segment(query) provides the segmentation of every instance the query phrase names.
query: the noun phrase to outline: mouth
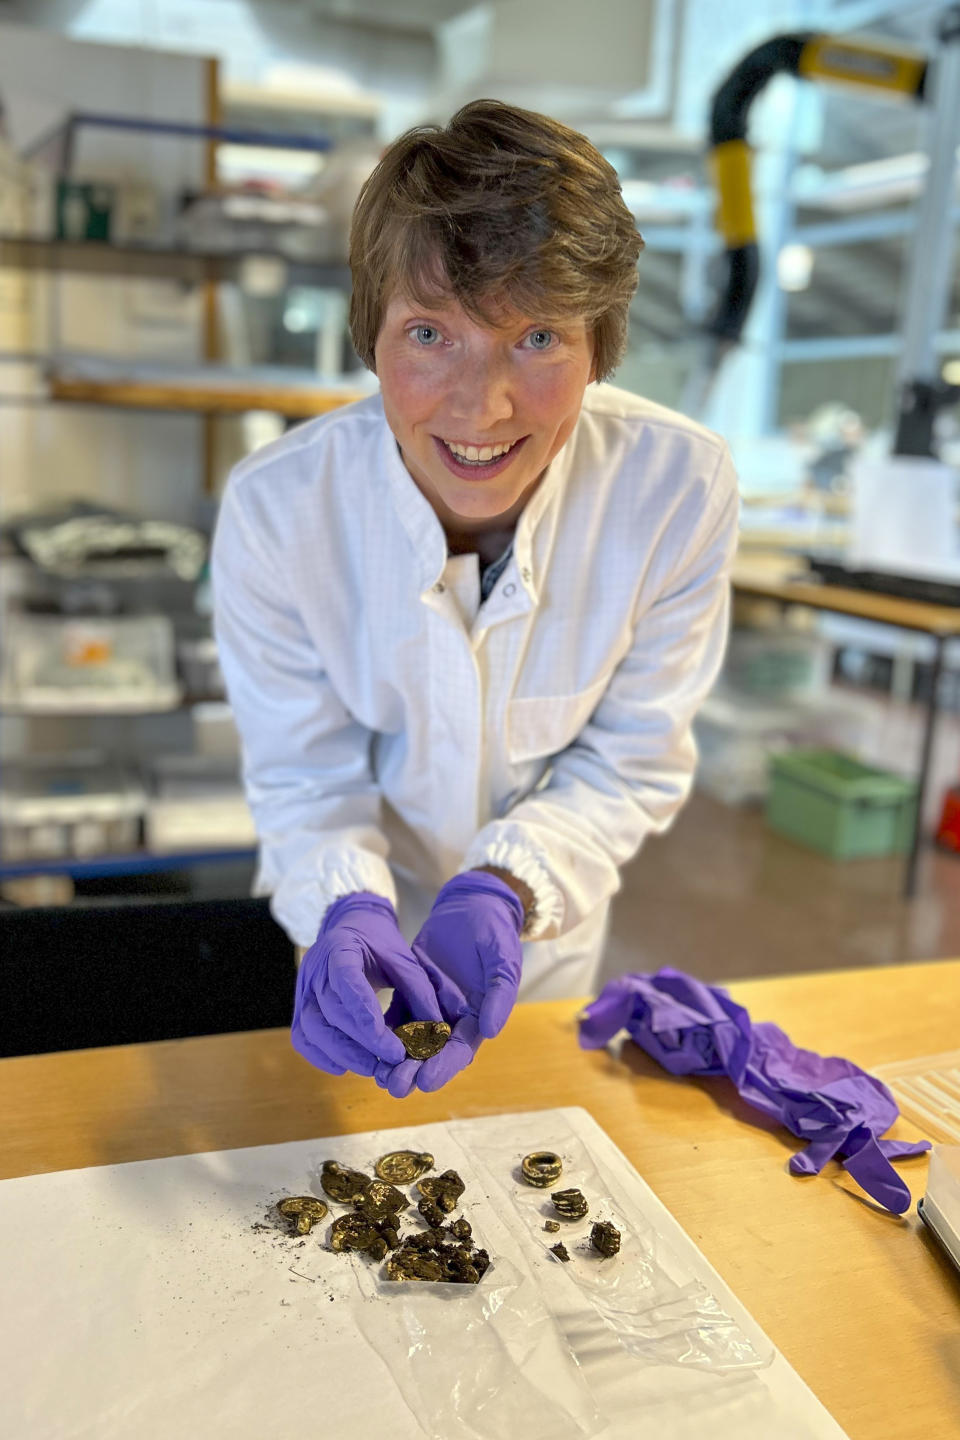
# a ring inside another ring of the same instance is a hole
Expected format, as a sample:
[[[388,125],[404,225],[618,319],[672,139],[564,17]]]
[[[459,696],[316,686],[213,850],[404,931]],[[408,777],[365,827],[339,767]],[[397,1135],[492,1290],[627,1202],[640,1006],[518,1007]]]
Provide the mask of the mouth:
[[[504,447],[500,445],[484,446],[463,445],[457,442],[448,443],[437,436],[432,436],[435,446],[447,469],[458,478],[475,481],[491,479],[505,470],[526,442],[526,436]]]

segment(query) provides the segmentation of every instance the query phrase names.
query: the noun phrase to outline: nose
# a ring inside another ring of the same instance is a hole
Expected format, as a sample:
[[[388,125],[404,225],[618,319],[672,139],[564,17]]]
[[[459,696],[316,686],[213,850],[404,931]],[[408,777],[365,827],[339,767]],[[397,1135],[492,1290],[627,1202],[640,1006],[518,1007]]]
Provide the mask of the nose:
[[[514,412],[513,377],[508,359],[495,351],[486,351],[465,356],[462,364],[458,366],[453,390],[448,398],[451,417],[470,427],[470,433],[462,438],[483,438],[499,424],[511,418]]]

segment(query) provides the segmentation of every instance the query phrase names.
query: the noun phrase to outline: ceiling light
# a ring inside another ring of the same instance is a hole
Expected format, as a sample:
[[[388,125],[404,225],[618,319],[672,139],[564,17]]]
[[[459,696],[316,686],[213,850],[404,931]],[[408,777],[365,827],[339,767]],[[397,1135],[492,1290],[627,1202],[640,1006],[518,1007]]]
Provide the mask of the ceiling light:
[[[814,261],[813,251],[809,246],[801,244],[787,244],[780,249],[777,259],[777,271],[778,283],[783,290],[790,292],[801,291],[809,287]]]

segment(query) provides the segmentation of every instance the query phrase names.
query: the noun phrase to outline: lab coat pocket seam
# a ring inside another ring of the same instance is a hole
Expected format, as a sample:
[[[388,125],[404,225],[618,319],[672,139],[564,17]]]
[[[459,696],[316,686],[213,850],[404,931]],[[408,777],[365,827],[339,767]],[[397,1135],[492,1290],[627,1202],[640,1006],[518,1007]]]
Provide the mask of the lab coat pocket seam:
[[[515,698],[508,702],[506,716],[507,748],[511,763],[517,764],[533,759],[557,754],[571,744],[587,722],[608,686],[609,679],[604,677],[585,689],[569,695]]]

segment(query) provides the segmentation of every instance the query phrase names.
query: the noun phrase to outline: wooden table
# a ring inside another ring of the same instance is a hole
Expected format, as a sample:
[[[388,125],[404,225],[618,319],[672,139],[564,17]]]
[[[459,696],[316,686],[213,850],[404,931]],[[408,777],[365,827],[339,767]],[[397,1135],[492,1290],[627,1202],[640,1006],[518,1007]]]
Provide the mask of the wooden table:
[[[443,1091],[395,1102],[366,1079],[328,1077],[309,1068],[291,1049],[285,1031],[268,1031],[0,1060],[0,1177],[489,1114],[579,1104],[588,1109],[651,1185],[853,1440],[945,1440],[960,1434],[960,1282],[913,1212],[903,1219],[878,1210],[835,1164],[817,1178],[795,1179],[785,1169],[794,1139],[742,1105],[731,1086],[671,1078],[630,1045],[618,1060],[606,1051],[582,1053],[576,1045],[576,1001],[518,1006],[500,1040],[485,1045],[471,1069]],[[960,1006],[960,961],[743,982],[729,988],[755,1019],[775,1019],[798,1044],[850,1057],[866,1067],[946,1050],[955,1044]],[[916,1199],[925,1186],[925,1157],[898,1164]],[[917,1129],[901,1119],[893,1134],[916,1139]]]
[[[847,616],[929,635],[935,644],[918,774],[918,796],[912,841],[905,868],[904,893],[908,898],[914,894],[922,832],[923,812],[938,713],[938,696],[946,642],[960,635],[960,608],[816,582],[813,578],[796,578],[805,565],[798,557],[781,554],[737,557],[732,574],[734,592],[745,597],[773,600],[784,605],[794,605]]]

